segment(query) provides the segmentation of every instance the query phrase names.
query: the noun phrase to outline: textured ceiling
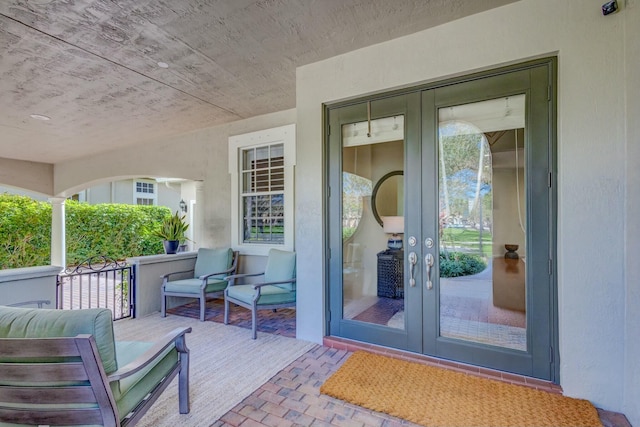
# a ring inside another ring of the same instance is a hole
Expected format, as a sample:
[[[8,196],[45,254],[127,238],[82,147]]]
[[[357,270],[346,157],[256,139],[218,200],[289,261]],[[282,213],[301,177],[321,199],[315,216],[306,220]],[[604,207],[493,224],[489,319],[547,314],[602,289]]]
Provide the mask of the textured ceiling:
[[[49,163],[85,156],[157,138],[295,107],[295,67],[412,33],[515,1],[513,0],[11,0],[0,1],[0,157]],[[49,116],[51,120],[43,121],[30,118],[32,114]],[[168,68],[160,68],[159,61],[168,64]]]

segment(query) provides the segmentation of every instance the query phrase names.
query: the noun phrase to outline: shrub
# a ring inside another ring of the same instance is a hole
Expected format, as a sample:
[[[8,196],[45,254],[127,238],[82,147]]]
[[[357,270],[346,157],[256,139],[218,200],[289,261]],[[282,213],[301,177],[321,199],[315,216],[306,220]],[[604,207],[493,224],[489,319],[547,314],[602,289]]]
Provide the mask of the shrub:
[[[167,207],[117,204],[101,204],[93,205],[69,200],[65,202],[66,228],[67,265],[77,264],[94,255],[103,255],[119,260],[132,256],[160,254],[164,252],[162,242],[151,234],[162,220],[172,214]],[[0,194],[0,268],[6,269],[50,264],[51,208],[49,203],[35,201],[27,197]]]
[[[164,253],[161,241],[152,234],[158,223],[171,214],[169,208],[154,206],[140,206],[121,204],[102,204],[92,205],[68,200],[66,207],[67,263],[72,266],[94,255],[104,255],[114,259],[123,259],[130,256],[138,256]]]
[[[50,264],[51,207],[50,203],[42,203],[25,196],[12,196],[0,193],[0,268],[5,269]]]
[[[478,255],[459,252],[442,252],[439,257],[440,265],[440,277],[458,277],[476,274],[484,270],[487,266],[486,262]]]

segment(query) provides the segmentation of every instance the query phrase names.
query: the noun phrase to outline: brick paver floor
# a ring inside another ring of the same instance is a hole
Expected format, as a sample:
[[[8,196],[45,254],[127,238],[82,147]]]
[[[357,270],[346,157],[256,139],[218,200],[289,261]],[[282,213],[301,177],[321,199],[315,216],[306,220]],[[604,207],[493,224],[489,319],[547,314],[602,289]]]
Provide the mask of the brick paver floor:
[[[211,427],[247,427],[260,426],[283,427],[299,426],[312,427],[383,427],[416,426],[416,424],[385,414],[373,411],[321,394],[319,390],[324,381],[332,375],[353,352],[350,351],[317,345],[277,374],[223,416],[218,420],[211,420]],[[260,311],[258,331],[278,334],[295,338],[295,309],[286,309],[275,312],[268,310]],[[598,409],[599,414],[604,427],[632,427],[624,415]],[[251,328],[250,311],[239,307],[232,307],[229,323],[246,328]],[[222,322],[223,306],[222,300],[212,300],[207,303],[207,320]],[[182,315],[198,318],[199,314],[197,303],[184,305],[168,312],[173,315]]]
[[[296,426],[319,427],[326,426],[351,427],[370,427],[416,426],[415,424],[384,414],[379,413],[320,394],[319,389],[325,380],[338,369],[351,352],[318,345],[284,369],[212,425],[214,427],[240,426],[244,427],[259,426],[285,427]]]

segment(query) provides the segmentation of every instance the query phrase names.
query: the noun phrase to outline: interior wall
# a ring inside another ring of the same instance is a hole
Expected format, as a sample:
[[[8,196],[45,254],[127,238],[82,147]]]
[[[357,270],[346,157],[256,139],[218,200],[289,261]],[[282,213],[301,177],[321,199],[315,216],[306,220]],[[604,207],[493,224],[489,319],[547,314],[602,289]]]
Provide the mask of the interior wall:
[[[494,257],[502,257],[506,252],[504,244],[515,244],[519,245],[517,252],[521,258],[526,256],[525,234],[521,227],[518,216],[520,215],[523,226],[526,227],[526,211],[524,208],[525,188],[524,181],[524,170],[518,169],[519,180],[515,180],[516,168],[497,168],[492,171],[493,212],[492,216],[493,246],[492,248]],[[521,208],[520,214],[518,211],[518,199],[516,189],[517,182],[519,185]]]
[[[434,81],[540,57],[558,55],[558,109],[557,113],[558,173],[558,241],[557,272],[559,323],[560,381],[566,395],[585,398],[606,409],[621,411],[624,403],[625,317],[624,213],[625,163],[625,41],[640,37],[637,18],[623,32],[627,9],[603,18],[600,1],[559,2],[552,0],[521,0],[521,1],[411,35],[297,68],[298,155],[296,198],[297,239],[309,243],[299,247],[298,280],[306,285],[299,289],[298,337],[321,343],[325,325],[325,264],[316,260],[325,260],[322,235],[325,192],[323,172],[322,104],[425,82]],[[627,386],[628,394],[638,393],[635,383]],[[626,354],[638,359],[640,355],[634,350]],[[611,256],[602,261],[603,251]],[[595,269],[593,260],[602,260]],[[638,94],[638,83],[632,82]]]
[[[349,254],[348,244],[357,244],[360,258],[358,274],[356,278],[350,278],[349,296],[355,298],[367,295],[375,296],[377,292],[377,254],[386,249],[389,236],[383,232],[382,226],[377,222],[373,214],[370,197],[364,197],[364,203],[363,216],[356,231],[343,247],[343,254]],[[362,176],[372,181],[372,188],[385,175],[390,172],[404,169],[404,141],[389,142],[346,148],[343,170]],[[388,200],[383,200],[379,203],[391,203],[395,206],[398,202],[396,197],[388,196]]]

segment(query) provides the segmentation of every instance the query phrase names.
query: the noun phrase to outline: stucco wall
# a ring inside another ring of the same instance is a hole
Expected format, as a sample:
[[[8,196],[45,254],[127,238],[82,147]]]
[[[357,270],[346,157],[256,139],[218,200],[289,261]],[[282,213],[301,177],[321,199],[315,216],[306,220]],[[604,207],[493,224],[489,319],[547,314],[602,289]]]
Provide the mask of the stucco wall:
[[[626,138],[626,200],[625,255],[626,291],[625,370],[624,374],[625,382],[624,412],[634,426],[640,426],[640,263],[637,256],[640,251],[640,184],[640,96],[640,81],[639,77],[640,67],[640,0],[628,1],[628,6],[624,13],[625,36],[624,40],[626,69],[625,68],[627,121]]]
[[[203,182],[203,225],[202,236],[197,243],[197,247],[208,247],[227,246],[231,244],[230,223],[231,208],[230,177],[228,169],[228,140],[229,136],[295,123],[297,113],[293,109],[238,121],[225,125],[204,129],[145,145],[140,145],[139,149],[147,154],[141,158],[133,156],[123,158],[121,151],[114,151],[101,154],[98,158],[87,158],[56,164],[55,169],[55,194],[72,194],[77,187],[90,182],[111,177],[132,176],[164,176],[194,180]]]
[[[16,160],[0,158],[0,184],[12,186],[18,189],[22,189],[40,193],[44,195],[52,195],[53,187],[52,175],[53,173],[53,165],[49,164]]]
[[[624,25],[628,10],[604,18],[600,11],[601,1],[558,2],[553,0],[522,0],[522,1],[405,37],[299,68],[297,73],[298,163],[296,178],[296,210],[298,254],[299,305],[306,309],[298,311],[298,337],[318,342],[323,335],[324,319],[324,275],[322,239],[324,186],[322,180],[322,103],[445,78],[544,56],[558,55],[559,60],[558,83],[558,183],[559,195],[558,218],[558,273],[561,385],[567,395],[590,399],[600,407],[620,411],[624,409],[625,314],[624,214],[625,178],[625,93],[640,93],[630,71],[627,83],[635,88],[625,87],[625,39],[638,38],[640,25]],[[627,396],[637,393],[636,383],[627,386]],[[627,350],[627,359],[640,357],[637,350]]]

